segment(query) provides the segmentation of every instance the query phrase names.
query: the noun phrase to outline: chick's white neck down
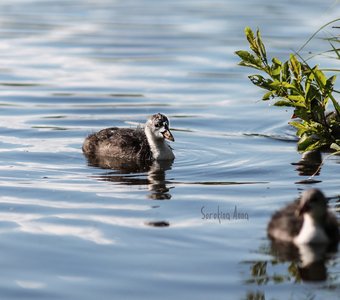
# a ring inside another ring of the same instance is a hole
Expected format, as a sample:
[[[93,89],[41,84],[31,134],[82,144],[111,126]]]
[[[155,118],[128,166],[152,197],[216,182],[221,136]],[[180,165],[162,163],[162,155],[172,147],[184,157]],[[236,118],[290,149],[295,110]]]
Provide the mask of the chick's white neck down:
[[[171,160],[175,158],[170,146],[167,143],[164,138],[157,138],[150,128],[147,125],[145,128],[145,133],[153,155],[153,158],[157,160]]]
[[[304,214],[304,218],[302,227],[299,234],[295,237],[294,242],[297,244],[319,243],[325,243],[329,242],[329,240],[326,234],[324,229],[322,228],[320,224],[317,224],[310,214]]]

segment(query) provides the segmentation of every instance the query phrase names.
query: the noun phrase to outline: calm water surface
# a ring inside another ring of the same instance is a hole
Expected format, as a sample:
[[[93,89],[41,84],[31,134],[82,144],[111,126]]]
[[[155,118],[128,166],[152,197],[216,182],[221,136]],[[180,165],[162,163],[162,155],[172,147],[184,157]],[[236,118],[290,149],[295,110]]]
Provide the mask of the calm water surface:
[[[247,25],[261,28],[270,53],[285,59],[290,52],[297,49],[319,26],[339,16],[340,8],[336,1],[204,0],[173,1],[45,0],[2,0],[0,4],[0,198],[0,294],[2,299],[208,299],[338,299],[340,292],[340,255],[334,253],[314,273],[327,274],[327,279],[314,283],[307,282],[298,264],[274,254],[265,232],[267,222],[274,211],[311,186],[325,190],[334,211],[339,201],[339,158],[329,158],[312,184],[305,183],[312,171],[297,165],[301,158],[295,147],[294,131],[286,124],[292,112],[274,108],[260,102],[261,92],[251,85],[246,76],[252,71],[238,67],[233,51],[247,48],[242,29]],[[162,111],[169,116],[176,142],[172,144],[176,155],[175,163],[119,168],[111,162],[87,161],[81,151],[81,143],[88,133],[110,126],[134,126],[145,121],[147,115]],[[316,40],[302,53],[323,51],[329,46],[320,40]],[[220,220],[213,217],[219,210],[222,214]],[[316,62],[331,63],[318,58]],[[328,34],[337,34],[329,28]]]

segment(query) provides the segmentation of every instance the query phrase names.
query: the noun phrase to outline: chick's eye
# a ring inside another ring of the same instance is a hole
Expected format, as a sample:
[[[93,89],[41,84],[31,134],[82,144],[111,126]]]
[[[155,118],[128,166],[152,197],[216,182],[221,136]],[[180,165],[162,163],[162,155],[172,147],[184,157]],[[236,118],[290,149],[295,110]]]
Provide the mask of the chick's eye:
[[[160,128],[161,126],[161,124],[160,123],[156,123],[155,126],[156,128]]]

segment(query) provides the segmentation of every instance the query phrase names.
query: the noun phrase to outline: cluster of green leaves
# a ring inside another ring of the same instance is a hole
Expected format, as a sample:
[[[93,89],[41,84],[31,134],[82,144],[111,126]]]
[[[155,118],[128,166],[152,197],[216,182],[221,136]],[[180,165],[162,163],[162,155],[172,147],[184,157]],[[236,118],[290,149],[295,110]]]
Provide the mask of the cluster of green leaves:
[[[329,149],[340,150],[340,106],[333,95],[333,87],[337,76],[326,77],[325,73],[316,66],[311,67],[302,59],[296,55],[291,54],[289,59],[283,63],[277,58],[272,58],[271,61],[268,60],[265,47],[262,41],[260,31],[257,29],[256,35],[248,26],[245,31],[251,52],[241,50],[235,52],[241,59],[239,65],[253,68],[259,70],[267,76],[257,75],[248,76],[252,83],[266,90],[262,99],[267,100],[274,99],[274,106],[294,107],[294,117],[299,119],[289,123],[297,129],[297,136],[299,137],[298,148],[299,151],[306,151],[320,149]],[[334,112],[326,114],[326,109],[330,99],[334,108]]]

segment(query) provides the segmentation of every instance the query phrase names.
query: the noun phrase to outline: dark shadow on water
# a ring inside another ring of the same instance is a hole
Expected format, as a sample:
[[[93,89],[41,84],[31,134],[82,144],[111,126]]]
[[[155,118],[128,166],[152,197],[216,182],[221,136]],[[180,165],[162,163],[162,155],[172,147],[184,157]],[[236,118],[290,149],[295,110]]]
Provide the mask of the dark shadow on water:
[[[140,161],[136,160],[132,161],[122,160],[111,157],[99,156],[86,156],[89,166],[98,167],[104,169],[109,169],[114,171],[106,174],[127,174],[125,175],[131,174],[148,172],[153,164],[153,161]]]
[[[170,225],[170,223],[166,221],[149,221],[151,222],[146,222],[145,225],[158,228],[169,227]]]
[[[172,181],[172,183],[179,185],[194,185],[219,186],[238,185],[244,185],[261,184],[265,184],[270,183],[267,181],[243,181],[245,182],[237,181],[198,181],[194,182],[188,181],[183,181],[175,182],[177,181]]]
[[[244,136],[255,137],[261,137],[268,138],[274,140],[288,142],[296,142],[297,140],[295,136],[288,135],[282,134],[271,134],[253,133],[243,133]]]
[[[43,86],[43,84],[35,83],[26,83],[10,82],[0,82],[1,87],[2,86],[15,87],[34,87]]]
[[[321,151],[309,151],[305,153],[302,156],[300,161],[296,163],[292,163],[292,165],[295,165],[298,172],[300,176],[310,176],[315,175],[315,176],[320,174],[320,168],[322,161]]]
[[[322,181],[314,179],[314,178],[320,174],[322,163],[322,159],[321,152],[317,150],[315,151],[310,151],[303,153],[303,154],[300,161],[296,163],[292,163],[292,165],[295,165],[298,172],[300,176],[309,176],[309,178],[296,182],[296,184],[312,184],[317,183]]]
[[[171,199],[170,189],[167,185],[166,176],[166,171],[171,169],[173,161],[124,161],[109,157],[87,157],[88,163],[89,166],[98,167],[108,170],[112,170],[103,174],[94,176],[97,180],[117,183],[125,185],[143,185],[147,186],[150,192],[151,192],[148,197],[155,200],[167,200]]]
[[[309,176],[309,178],[296,182],[296,184],[312,184],[317,183],[322,181],[314,179],[314,177],[319,175],[321,170],[322,162],[322,156],[320,151],[316,150],[317,151],[310,151],[303,153],[303,154],[299,162],[293,163],[291,164],[295,166],[296,166],[296,170],[299,174],[301,176]]]

